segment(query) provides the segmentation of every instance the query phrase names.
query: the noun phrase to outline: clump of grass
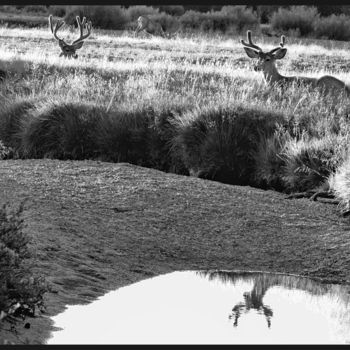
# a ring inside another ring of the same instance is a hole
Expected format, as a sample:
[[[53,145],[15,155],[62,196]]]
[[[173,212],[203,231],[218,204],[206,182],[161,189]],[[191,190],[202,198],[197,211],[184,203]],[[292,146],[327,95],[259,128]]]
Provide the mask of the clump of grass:
[[[0,109],[0,139],[3,142],[4,146],[13,148],[15,151],[20,148],[21,138],[19,134],[21,127],[21,123],[27,114],[35,108],[35,100],[24,100],[20,99],[20,100],[13,102],[9,103],[5,103]]]
[[[72,159],[76,160],[94,158],[96,150],[95,135],[98,120],[104,112],[101,108],[92,105],[75,103],[66,103],[58,104],[51,102],[45,102],[29,113],[21,124],[21,128],[19,135],[21,140],[20,153],[27,158],[43,158]]]
[[[142,110],[129,111],[121,110],[114,110],[100,119],[96,135],[96,145],[100,156],[103,160],[115,162],[129,162],[135,164],[144,165],[147,161],[147,148],[146,146],[148,123],[147,113]]]
[[[285,187],[283,179],[283,169],[285,165],[285,161],[282,155],[285,151],[286,144],[291,141],[292,138],[288,130],[280,126],[279,126],[271,136],[267,137],[261,137],[258,146],[253,154],[255,166],[254,176],[255,182],[258,187],[265,188],[274,189],[278,191],[284,191]]]
[[[10,211],[7,203],[0,208],[0,306],[0,331],[6,322],[15,323],[21,318],[30,317],[35,317],[38,311],[44,311],[43,296],[49,289],[44,277],[33,274],[32,270],[33,266],[33,253],[29,248],[29,244],[31,239],[23,230],[23,218],[24,202],[22,202],[17,210]]]
[[[254,158],[253,154],[257,147],[262,136],[267,137],[273,133],[277,123],[283,123],[284,119],[283,115],[267,111],[237,106],[230,108],[198,109],[188,112],[184,116],[183,126],[179,127],[178,136],[174,139],[174,143],[178,145],[182,151],[182,157],[185,164],[191,173],[200,177],[227,183],[245,185],[255,183],[252,176],[254,169]]]
[[[5,146],[1,140],[0,141],[0,160],[11,158],[13,154],[13,149],[10,147]]]
[[[305,133],[300,140],[292,139],[285,145],[285,150],[282,155],[285,163],[283,171],[283,179],[285,183],[286,190],[289,192],[301,192],[317,188],[325,183],[327,179],[337,168],[343,161],[346,151],[343,147],[339,147],[341,143],[339,139],[335,134],[333,137],[328,136],[321,139],[311,138]]]
[[[348,156],[344,161],[329,178],[330,188],[334,193],[336,198],[339,200],[340,204],[341,211],[345,213],[350,210],[350,157]]]

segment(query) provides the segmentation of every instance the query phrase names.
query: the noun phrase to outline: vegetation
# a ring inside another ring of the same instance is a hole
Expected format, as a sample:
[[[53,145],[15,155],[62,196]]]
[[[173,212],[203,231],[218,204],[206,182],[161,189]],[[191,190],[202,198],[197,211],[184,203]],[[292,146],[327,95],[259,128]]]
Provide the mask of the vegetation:
[[[49,289],[45,280],[42,276],[38,276],[33,273],[33,252],[29,246],[31,239],[23,230],[23,218],[24,202],[22,202],[17,210],[10,211],[6,203],[0,210],[0,303],[0,330],[6,330],[9,325],[14,325],[19,319],[23,319],[27,317],[34,317],[40,312],[44,312],[43,296]]]
[[[3,50],[0,63],[8,72],[8,79],[0,87],[0,122],[1,158],[26,158],[95,159],[113,162],[127,162],[185,175],[192,175],[233,184],[247,185],[289,193],[317,188],[331,181],[348,156],[350,102],[342,96],[322,96],[319,91],[293,85],[283,88],[265,85],[261,74],[248,68],[249,58],[245,56],[239,41],[242,35],[226,38],[217,33],[210,36],[180,37],[169,40],[155,37],[151,39],[134,38],[125,34],[118,37],[96,29],[83,47],[78,61],[59,58],[59,49],[51,34],[42,30],[1,28],[4,37],[19,37],[15,45],[11,40],[3,41]],[[315,76],[330,74],[350,83],[344,64],[349,56],[341,44],[317,43],[307,39],[293,43],[293,38],[287,38],[288,55],[280,63],[283,74]],[[200,14],[205,18],[246,13],[249,17],[252,11],[243,6],[224,6],[221,10]],[[135,16],[150,9],[145,6],[130,7],[126,9],[116,6],[119,12]],[[263,47],[276,44],[272,39],[258,38],[257,42]],[[153,15],[172,17],[153,8]],[[43,46],[37,47],[33,42],[39,37]],[[322,20],[312,8],[316,22]],[[206,22],[214,25],[215,31],[220,27],[217,22]],[[15,52],[20,46],[22,54]],[[186,11],[181,17],[192,12]]]

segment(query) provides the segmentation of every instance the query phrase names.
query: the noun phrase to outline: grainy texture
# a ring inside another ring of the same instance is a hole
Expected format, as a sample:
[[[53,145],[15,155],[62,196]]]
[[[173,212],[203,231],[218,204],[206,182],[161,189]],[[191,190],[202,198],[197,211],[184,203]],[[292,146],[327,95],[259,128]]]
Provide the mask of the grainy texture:
[[[227,185],[195,178],[175,175],[123,163],[116,164],[90,161],[63,161],[47,160],[12,160],[0,161],[0,204],[8,202],[15,207],[27,197],[24,214],[27,232],[34,238],[33,243],[37,253],[37,272],[44,274],[52,284],[55,293],[47,293],[45,299],[49,316],[62,312],[66,304],[87,303],[109,291],[149,277],[178,270],[211,269],[259,270],[290,273],[322,278],[326,281],[350,283],[350,221],[339,217],[335,206],[305,199],[287,200],[284,195],[271,191]],[[39,317],[31,320],[31,329],[25,329],[20,324],[17,337],[7,332],[0,333],[0,338],[18,342],[42,343],[46,341],[52,328],[47,318]]]

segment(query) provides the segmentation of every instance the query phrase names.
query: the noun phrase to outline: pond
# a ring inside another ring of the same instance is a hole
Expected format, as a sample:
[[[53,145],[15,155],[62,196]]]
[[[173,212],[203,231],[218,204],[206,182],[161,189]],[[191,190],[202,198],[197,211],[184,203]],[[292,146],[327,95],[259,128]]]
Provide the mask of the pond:
[[[46,344],[325,344],[350,343],[350,291],[349,286],[322,284],[311,279],[290,275],[254,272],[214,271],[180,271],[154,277],[116,290],[106,294],[90,304],[69,306],[64,312],[52,318],[55,326],[61,329],[53,332]]]

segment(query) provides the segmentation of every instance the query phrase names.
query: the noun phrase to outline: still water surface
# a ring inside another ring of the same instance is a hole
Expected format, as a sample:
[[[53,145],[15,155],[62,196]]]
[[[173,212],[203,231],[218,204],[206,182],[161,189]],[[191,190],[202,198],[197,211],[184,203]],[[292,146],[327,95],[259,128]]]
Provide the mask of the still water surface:
[[[348,286],[321,284],[306,278],[279,274],[223,271],[181,271],[158,276],[110,292],[90,304],[70,306],[62,313],[52,318],[55,326],[62,329],[53,333],[47,344],[277,344],[305,344],[350,343],[350,295]]]

